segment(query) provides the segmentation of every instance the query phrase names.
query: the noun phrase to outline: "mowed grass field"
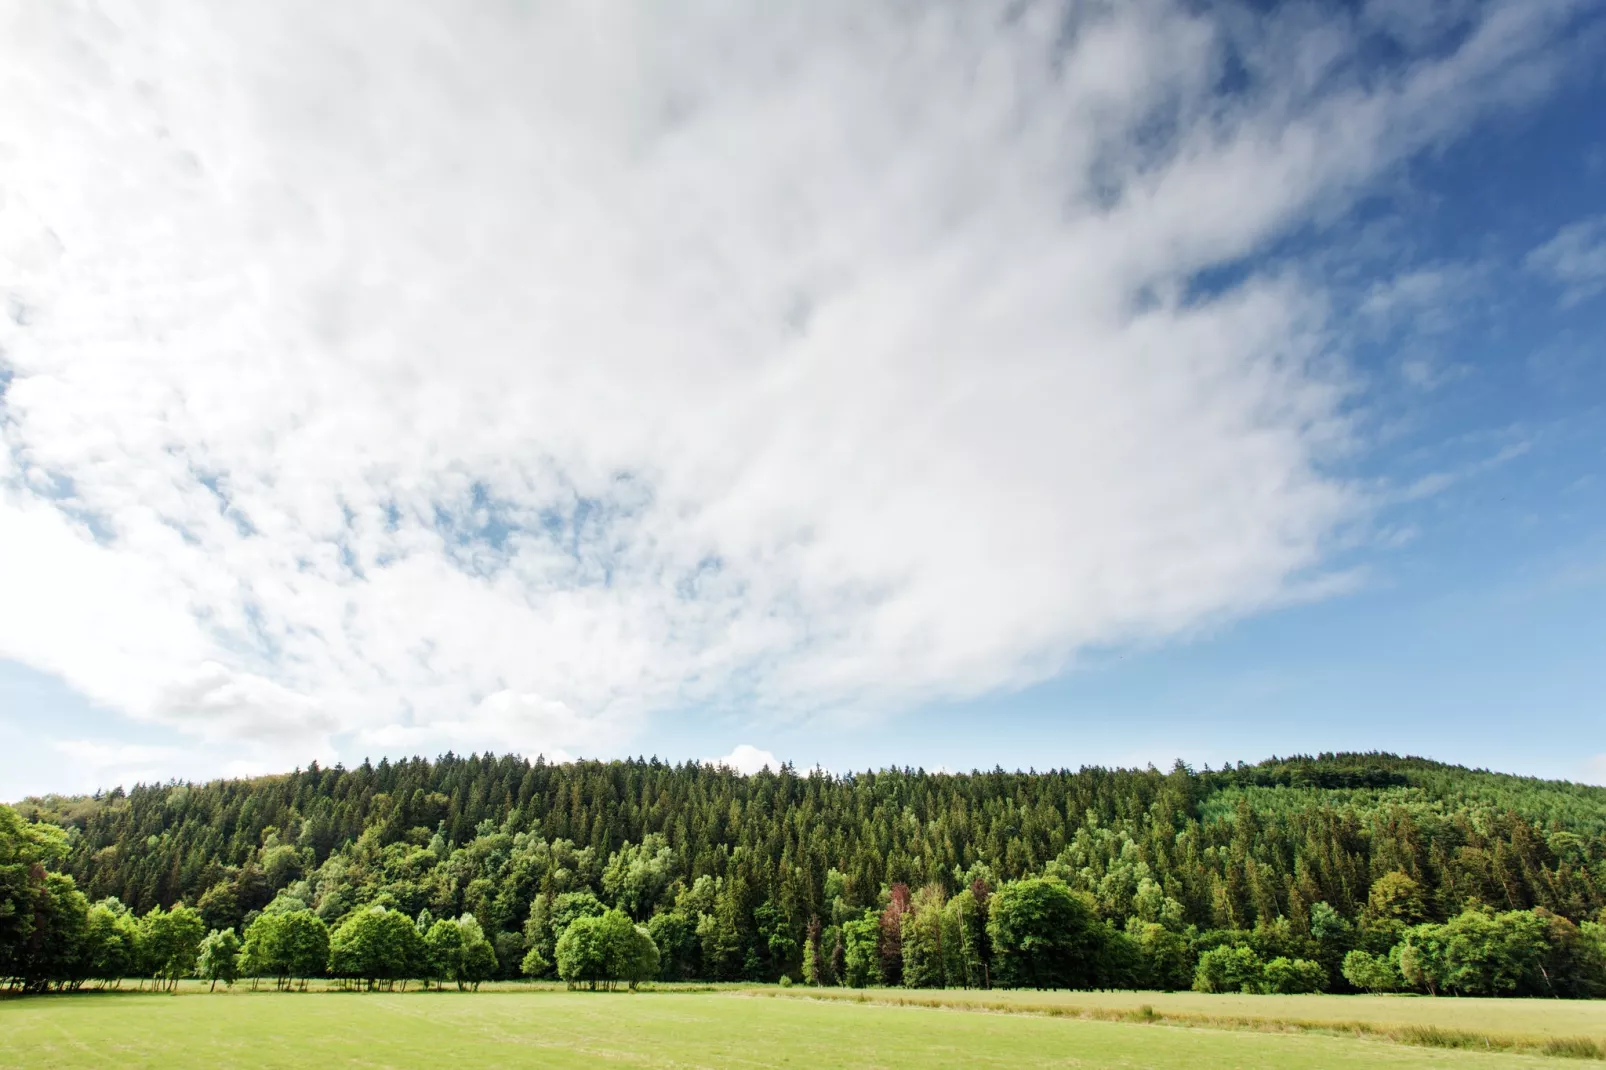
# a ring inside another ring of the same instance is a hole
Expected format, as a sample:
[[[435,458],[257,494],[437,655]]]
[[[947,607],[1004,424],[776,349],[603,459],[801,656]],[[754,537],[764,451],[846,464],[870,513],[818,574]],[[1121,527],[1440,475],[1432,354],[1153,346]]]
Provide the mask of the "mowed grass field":
[[[1285,1023],[1341,1029],[1356,1023],[1382,1028],[1423,1027],[1476,1032],[1496,1037],[1534,1039],[1561,1036],[1589,1037],[1606,1045],[1606,1001],[1454,998],[1383,995],[1216,995],[1187,992],[1040,992],[1024,990],[822,990],[770,988],[777,995],[943,1004],[1029,1013],[1130,1012],[1147,1005],[1163,1017],[1202,1024],[1229,1019],[1270,1024]]]
[[[0,1001],[0,1067],[145,1067],[167,1069],[232,1067],[594,1067],[600,1065],[696,1067],[972,1067],[1185,1068],[1193,1070],[1407,1067],[1532,1068],[1600,1065],[1572,1058],[1401,1045],[1384,1039],[1315,1033],[1220,1029],[799,998],[764,998],[743,990],[596,994],[508,987],[476,993],[253,993],[238,987],[231,992],[161,995],[123,992]],[[1551,1032],[1546,1023],[1566,1021],[1565,1033],[1598,1032],[1576,1028],[1571,1005],[1527,1000],[1509,1013],[1527,1013],[1525,1032]],[[1331,1021],[1354,1020],[1348,1009],[1329,1015]]]

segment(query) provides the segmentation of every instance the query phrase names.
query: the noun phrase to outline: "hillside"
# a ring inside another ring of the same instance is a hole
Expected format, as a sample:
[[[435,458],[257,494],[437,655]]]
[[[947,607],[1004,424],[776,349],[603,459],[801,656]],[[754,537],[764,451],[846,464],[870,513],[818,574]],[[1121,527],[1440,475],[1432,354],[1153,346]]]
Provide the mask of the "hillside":
[[[954,775],[894,770],[837,777],[784,772],[746,777],[721,769],[647,761],[554,765],[486,755],[308,770],[257,779],[143,786],[93,797],[28,799],[17,808],[25,816],[66,827],[72,847],[64,866],[92,898],[113,894],[138,911],[234,885],[239,915],[263,906],[290,883],[307,880],[310,899],[366,899],[385,890],[414,909],[429,904],[438,916],[469,908],[511,930],[523,924],[533,894],[554,886],[597,886],[611,854],[656,833],[670,852],[673,872],[687,883],[740,869],[801,911],[820,912],[833,869],[849,906],[872,905],[883,884],[942,882],[952,892],[973,868],[1005,881],[1053,865],[1099,897],[1113,916],[1128,912],[1143,867],[1199,926],[1250,928],[1263,916],[1299,918],[1317,900],[1355,916],[1375,875],[1398,868],[1421,883],[1432,915],[1451,915],[1473,898],[1505,908],[1541,906],[1574,918],[1600,911],[1606,848],[1606,789],[1489,773],[1385,754],[1342,754],[1268,761],[1214,772],[1102,770]]]

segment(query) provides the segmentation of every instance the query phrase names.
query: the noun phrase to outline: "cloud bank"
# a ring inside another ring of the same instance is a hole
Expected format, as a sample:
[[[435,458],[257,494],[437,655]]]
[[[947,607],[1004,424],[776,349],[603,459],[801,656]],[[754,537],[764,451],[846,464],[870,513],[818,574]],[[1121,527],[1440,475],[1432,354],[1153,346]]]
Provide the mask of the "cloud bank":
[[[6,4],[0,34],[0,421],[0,655],[58,674],[97,703],[253,755],[483,747],[568,754],[622,747],[656,710],[737,705],[771,717],[892,710],[1021,686],[1064,670],[1088,646],[1154,641],[1330,589],[1329,545],[1369,504],[1340,473],[1355,449],[1352,382],[1319,280],[1295,259],[1260,255],[1291,233],[1318,233],[1391,168],[1498,108],[1542,94],[1566,57],[1554,47],[1580,3],[1370,4],[1342,17],[1143,0],[1125,3],[493,4],[312,4]]]

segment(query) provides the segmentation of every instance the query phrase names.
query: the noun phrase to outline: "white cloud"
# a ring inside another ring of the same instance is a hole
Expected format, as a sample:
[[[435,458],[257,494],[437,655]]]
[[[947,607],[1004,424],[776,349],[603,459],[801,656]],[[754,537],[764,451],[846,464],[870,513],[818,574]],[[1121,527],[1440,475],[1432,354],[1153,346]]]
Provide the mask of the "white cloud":
[[[1530,269],[1545,276],[1562,288],[1563,305],[1573,305],[1606,290],[1606,216],[1597,216],[1570,224],[1560,229],[1555,236],[1529,253],[1526,262]]]
[[[1591,757],[1586,764],[1583,780],[1586,783],[1606,785],[1606,752]]]
[[[705,764],[728,767],[745,775],[753,775],[767,768],[773,771],[779,771],[783,764],[770,751],[759,749],[749,744],[739,744],[729,754],[717,758],[705,759]]]
[[[174,776],[174,762],[184,760],[184,752],[178,748],[86,740],[62,740],[53,745],[56,751],[71,760],[74,784],[56,785],[56,790],[90,790],[120,786],[130,788],[139,783],[162,783]]]
[[[1211,19],[1170,0],[1074,6],[962,2],[927,5],[538,5],[524,9],[282,3],[228,11],[207,3],[18,6],[0,34],[3,437],[0,459],[0,654],[58,674],[95,701],[209,740],[302,755],[370,747],[493,746],[567,754],[620,745],[656,710],[691,703],[742,704],[764,716],[900,707],[1022,685],[1062,670],[1085,645],[1159,639],[1336,586],[1323,572],[1325,546],[1369,504],[1332,469],[1354,446],[1322,290],[1296,268],[1258,267],[1219,294],[1184,298],[1194,272],[1252,256],[1290,228],[1339,216],[1352,196],[1407,154],[1460,133],[1483,109],[1540,93],[1566,57],[1551,47],[1579,3],[1514,0],[1414,23]],[[1424,52],[1381,72],[1354,63],[1375,23]],[[1229,47],[1248,81],[1228,96],[1218,90]]]

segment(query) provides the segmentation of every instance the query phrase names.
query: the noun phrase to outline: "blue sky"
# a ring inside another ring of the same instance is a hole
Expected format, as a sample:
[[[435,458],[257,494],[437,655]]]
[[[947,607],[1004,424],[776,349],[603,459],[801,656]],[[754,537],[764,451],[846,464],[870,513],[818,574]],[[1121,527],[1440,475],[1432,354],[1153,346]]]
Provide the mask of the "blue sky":
[[[115,33],[65,8],[0,45],[22,88],[0,112],[20,160],[0,202],[0,431],[0,797],[449,749],[790,761],[830,768],[1212,763],[1320,750],[1388,750],[1537,775],[1606,782],[1606,83],[1588,60],[1606,41],[1598,6],[1558,1],[1273,7],[1251,16],[1154,0],[1120,9],[1040,3],[1009,19],[983,5],[936,6],[919,24],[871,4],[860,22],[827,6],[771,21],[697,9],[667,34],[649,7],[600,18],[559,4],[514,27],[491,16],[438,28],[426,8],[384,27],[284,12],[232,25],[182,5]],[[95,74],[98,98],[56,92]]]

